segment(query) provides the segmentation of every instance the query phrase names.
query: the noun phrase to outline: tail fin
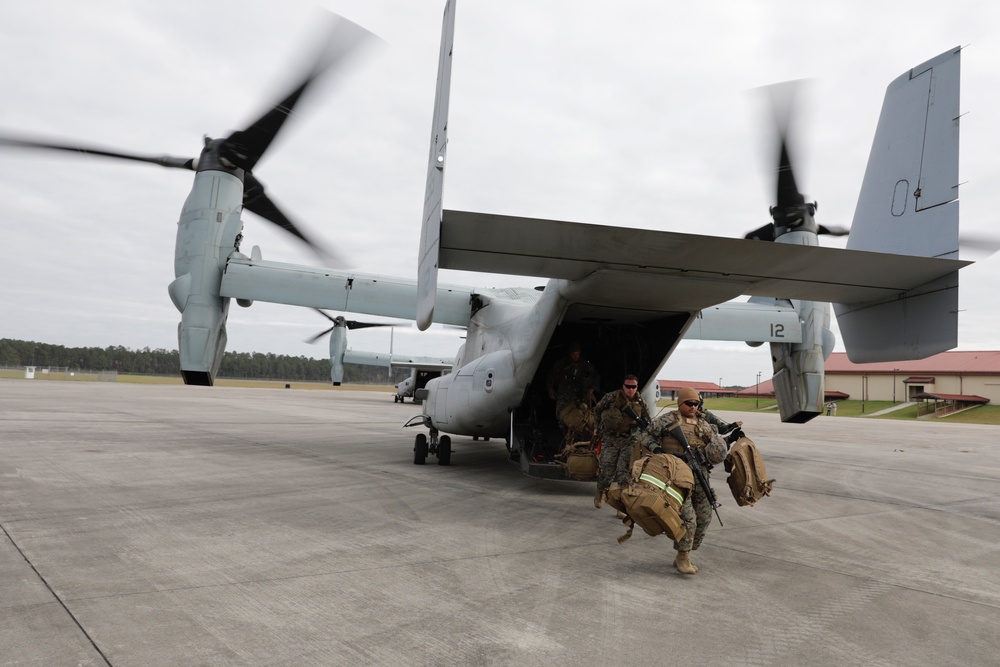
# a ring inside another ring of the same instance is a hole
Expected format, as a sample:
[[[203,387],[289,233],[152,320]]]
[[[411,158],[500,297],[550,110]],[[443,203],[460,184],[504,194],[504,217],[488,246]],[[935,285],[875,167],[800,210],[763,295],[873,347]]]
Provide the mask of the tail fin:
[[[848,248],[888,253],[957,259],[958,252],[958,188],[960,49],[954,48],[914,68],[888,85],[848,242]],[[834,308],[848,357],[856,363],[924,358],[957,346],[958,276],[956,272],[887,301],[861,304],[835,304]]]
[[[432,126],[430,149],[418,262],[417,311],[417,325],[420,330],[425,330],[433,321],[436,293],[442,210],[443,185],[447,143],[447,128],[453,43],[454,39],[454,10],[455,0],[449,0],[445,5]]]

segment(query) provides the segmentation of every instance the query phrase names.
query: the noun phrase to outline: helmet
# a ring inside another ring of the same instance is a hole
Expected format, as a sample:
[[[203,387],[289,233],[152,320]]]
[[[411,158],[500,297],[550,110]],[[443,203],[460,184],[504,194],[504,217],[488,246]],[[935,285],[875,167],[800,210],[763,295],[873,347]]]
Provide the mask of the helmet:
[[[700,402],[701,398],[696,390],[690,387],[684,387],[679,392],[677,401],[678,405],[691,400]]]

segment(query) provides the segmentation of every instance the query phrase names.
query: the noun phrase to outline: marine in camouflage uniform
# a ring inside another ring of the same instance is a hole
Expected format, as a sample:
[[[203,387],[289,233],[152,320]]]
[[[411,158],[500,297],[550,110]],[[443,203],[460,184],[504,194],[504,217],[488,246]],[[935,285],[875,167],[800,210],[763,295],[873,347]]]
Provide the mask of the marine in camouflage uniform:
[[[614,482],[622,486],[627,485],[631,477],[631,461],[633,448],[638,446],[638,422],[643,421],[650,424],[650,413],[638,390],[638,382],[635,375],[627,375],[621,388],[605,395],[597,404],[594,409],[595,418],[601,437],[600,470],[598,480],[598,489],[594,504],[599,507],[604,494]],[[635,416],[629,414],[629,407]]]
[[[595,400],[595,393],[599,387],[599,376],[594,366],[588,361],[581,358],[581,346],[577,343],[571,343],[569,350],[569,356],[556,361],[548,373],[546,384],[549,397],[556,401],[556,417],[561,428],[566,430],[567,426],[563,420],[562,415],[567,406],[582,400],[589,404]]]
[[[693,448],[702,447],[710,464],[714,465],[723,462],[729,448],[725,440],[719,435],[717,427],[707,421],[699,411],[700,398],[693,388],[684,388],[679,392],[678,409],[658,416],[650,426],[650,433],[659,439],[660,448],[667,453],[677,455],[686,460],[682,444],[668,433],[679,423],[689,445]],[[674,542],[674,548],[678,553],[674,563],[675,567],[684,574],[695,574],[698,568],[690,561],[690,552],[697,549],[702,542],[712,519],[713,511],[709,500],[697,480],[691,493],[682,506],[680,516],[686,530],[684,537],[680,541]],[[704,470],[707,479],[710,470]]]

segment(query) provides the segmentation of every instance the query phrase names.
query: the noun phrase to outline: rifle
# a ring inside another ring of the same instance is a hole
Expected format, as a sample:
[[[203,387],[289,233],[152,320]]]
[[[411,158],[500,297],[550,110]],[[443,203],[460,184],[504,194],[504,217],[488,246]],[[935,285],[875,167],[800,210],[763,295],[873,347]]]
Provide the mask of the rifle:
[[[719,504],[717,498],[709,484],[706,469],[710,468],[702,449],[695,450],[691,448],[679,423],[667,432],[682,444],[685,451],[685,458],[707,498],[719,521],[720,526],[724,525],[718,511]]]
[[[631,405],[626,405],[623,411],[629,418],[633,420],[638,428],[642,430],[647,430],[651,423],[649,419],[637,415]]]

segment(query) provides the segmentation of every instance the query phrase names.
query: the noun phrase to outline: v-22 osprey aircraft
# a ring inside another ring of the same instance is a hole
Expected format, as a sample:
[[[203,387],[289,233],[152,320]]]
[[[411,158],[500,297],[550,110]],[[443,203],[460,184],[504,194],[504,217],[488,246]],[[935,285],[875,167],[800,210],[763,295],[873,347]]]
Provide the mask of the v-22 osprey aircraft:
[[[248,129],[206,143],[199,159],[152,157],[80,148],[77,144],[3,139],[1,145],[89,152],[196,171],[193,188],[181,212],[170,295],[181,315],[178,333],[182,376],[187,384],[212,385],[226,344],[226,320],[231,299],[246,307],[258,301],[414,320],[422,331],[435,323],[465,327],[467,335],[448,372],[428,380],[416,393],[423,411],[406,424],[422,429],[413,440],[414,464],[434,455],[442,466],[452,462],[452,436],[505,439],[509,459],[529,475],[560,479],[563,468],[551,460],[562,439],[545,385],[546,372],[574,341],[581,344],[602,378],[602,392],[617,388],[626,373],[637,374],[644,399],[652,406],[658,397],[657,375],[683,337],[770,344],[775,393],[782,422],[803,423],[822,413],[824,405],[824,363],[835,346],[830,324],[832,302],[849,358],[856,363],[923,358],[957,346],[958,270],[969,263],[958,259],[958,169],[960,48],[951,49],[905,72],[888,86],[846,249],[820,248],[817,235],[837,230],[816,223],[816,205],[799,193],[786,140],[782,135],[775,201],[769,223],[739,239],[444,209],[443,203],[456,0],[445,5],[416,280],[267,261],[255,246],[249,256],[240,252],[244,207],[309,241],[268,198],[252,170],[309,82],[361,40],[363,30],[349,23],[304,82]],[[438,283],[439,268],[544,278],[537,288],[484,288]],[[335,366],[345,358],[347,344],[331,335],[331,358]]]
[[[814,220],[816,207],[798,191],[787,146],[782,138],[773,220],[742,240],[443,209],[455,2],[445,8],[416,283],[379,276],[310,271],[253,258],[230,257],[222,281],[221,297],[311,305],[322,299],[326,307],[396,317],[414,317],[422,330],[436,322],[467,327],[466,341],[456,355],[452,372],[432,380],[418,393],[423,413],[409,423],[427,428],[415,437],[413,462],[421,464],[430,453],[446,466],[452,457],[451,435],[506,438],[510,460],[531,476],[560,477],[563,469],[550,461],[561,440],[552,402],[545,393],[545,372],[573,341],[581,343],[610,391],[628,371],[638,375],[645,400],[652,405],[658,396],[657,375],[682,337],[770,343],[775,391],[782,421],[800,424],[822,413],[824,361],[833,350],[829,303],[833,303],[849,357],[857,362],[924,358],[957,345],[958,269],[968,263],[958,260],[959,48],[952,49],[908,71],[889,85],[846,250],[820,248],[816,236],[827,231]],[[487,289],[437,283],[440,268],[548,278],[540,288]],[[725,303],[742,295],[752,296],[748,303]]]

